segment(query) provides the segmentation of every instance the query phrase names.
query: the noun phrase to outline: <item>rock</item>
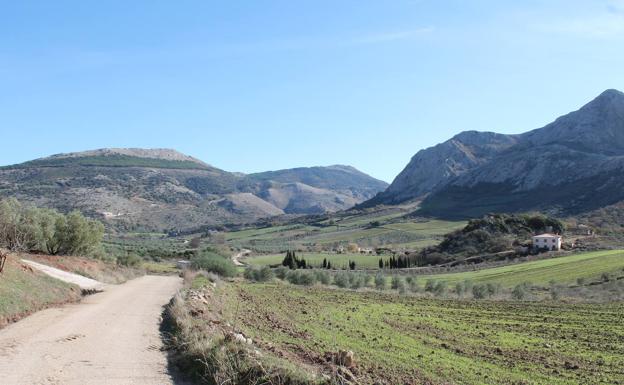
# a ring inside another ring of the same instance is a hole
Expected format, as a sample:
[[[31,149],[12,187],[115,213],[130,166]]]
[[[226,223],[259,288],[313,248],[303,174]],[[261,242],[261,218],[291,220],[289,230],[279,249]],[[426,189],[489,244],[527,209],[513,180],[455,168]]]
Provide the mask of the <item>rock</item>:
[[[243,335],[239,333],[233,333],[233,337],[235,341],[240,342],[244,344],[248,343],[247,342],[247,338]]]
[[[342,350],[337,353],[331,353],[332,361],[337,365],[339,365],[347,368],[351,368],[355,367],[355,359],[353,351]]]

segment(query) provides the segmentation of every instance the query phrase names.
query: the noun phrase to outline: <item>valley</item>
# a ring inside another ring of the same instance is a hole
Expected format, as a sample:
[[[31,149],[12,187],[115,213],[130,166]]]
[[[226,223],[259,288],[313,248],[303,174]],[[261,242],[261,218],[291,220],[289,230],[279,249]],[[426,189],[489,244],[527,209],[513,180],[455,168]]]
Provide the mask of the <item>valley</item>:
[[[545,127],[518,136],[464,131],[445,143],[418,152],[390,186],[348,166],[307,167],[248,174],[225,171],[171,149],[110,148],[58,155],[0,168],[0,248],[7,249],[8,263],[0,278],[0,353],[7,358],[0,372],[14,368],[9,382],[100,383],[107,377],[137,383],[255,384],[260,383],[326,384],[607,384],[624,383],[624,362],[621,319],[624,315],[624,240],[620,156],[620,127],[624,127],[624,94],[610,89],[589,104]],[[552,250],[538,246],[533,237],[539,233],[562,242]],[[97,290],[87,290],[59,280],[72,275],[72,282],[98,282]],[[127,365],[113,358],[119,354],[133,356]]]

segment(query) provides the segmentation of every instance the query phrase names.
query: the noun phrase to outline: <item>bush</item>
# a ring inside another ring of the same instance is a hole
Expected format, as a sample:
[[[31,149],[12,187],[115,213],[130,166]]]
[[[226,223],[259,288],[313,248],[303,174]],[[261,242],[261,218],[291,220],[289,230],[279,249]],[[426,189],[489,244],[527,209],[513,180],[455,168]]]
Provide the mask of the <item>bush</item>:
[[[463,297],[465,292],[466,292],[465,286],[463,282],[457,282],[455,286],[455,292],[458,297],[461,298]]]
[[[401,278],[400,277],[396,283],[396,289],[399,293],[400,294],[405,294],[406,292],[406,284],[404,279]]]
[[[442,281],[438,281],[434,287],[433,292],[436,297],[439,297],[445,295],[447,290],[447,283]]]
[[[365,281],[363,276],[362,275],[352,274],[353,275],[353,279],[351,281],[350,285],[351,289],[357,290],[363,286],[364,286]]]
[[[501,284],[497,283],[498,284],[488,283],[487,282],[486,286],[488,297],[494,296],[499,294],[500,293],[502,289]]]
[[[420,287],[419,289],[417,278],[414,276],[408,276],[406,279],[406,281],[408,285],[410,291],[415,293],[420,291]]]
[[[428,279],[425,284],[425,291],[428,292],[432,292],[434,291],[437,284],[437,281],[432,279]]]
[[[522,300],[526,299],[528,295],[527,290],[527,285],[525,284],[519,284],[514,287],[511,293],[511,295],[512,299],[517,300]]]
[[[284,280],[286,277],[287,273],[289,269],[285,267],[282,266],[275,269],[275,275],[280,279]]]
[[[290,270],[286,276],[286,280],[292,284],[310,286],[316,284],[316,277],[314,272],[310,271]]]
[[[300,275],[300,283],[301,285],[310,286],[314,285],[316,282],[316,275],[311,271],[302,271]]]
[[[259,282],[265,282],[273,280],[275,276],[272,270],[267,266],[260,268],[261,269],[249,267],[244,271],[244,277],[249,280]]]
[[[237,269],[230,259],[222,257],[223,256],[210,252],[201,252],[203,253],[192,258],[191,263],[192,267],[197,270],[204,270],[210,272],[212,272],[224,277],[233,277],[237,275]]]
[[[326,271],[318,270],[319,271],[315,271],[316,279],[316,280],[324,285],[329,285],[331,281],[331,279],[330,275]]]
[[[477,299],[483,299],[487,297],[488,295],[488,290],[486,285],[480,284],[478,285],[474,285],[472,289],[472,293],[474,298]]]
[[[349,277],[347,273],[345,272],[338,272],[334,277],[334,284],[337,286],[341,288],[345,288],[349,286]]]
[[[391,280],[391,289],[396,290],[398,289],[400,282],[400,277],[396,276],[398,275],[393,275],[392,279]]]
[[[133,253],[128,253],[117,258],[117,264],[128,267],[135,267],[139,265],[142,261],[142,259],[137,255]]]
[[[374,283],[375,283],[375,287],[379,290],[384,290],[386,287],[386,280],[382,272],[378,272],[375,276]]]
[[[613,280],[613,275],[609,273],[605,272],[606,273],[602,273],[600,279],[603,282],[608,282],[612,280]]]

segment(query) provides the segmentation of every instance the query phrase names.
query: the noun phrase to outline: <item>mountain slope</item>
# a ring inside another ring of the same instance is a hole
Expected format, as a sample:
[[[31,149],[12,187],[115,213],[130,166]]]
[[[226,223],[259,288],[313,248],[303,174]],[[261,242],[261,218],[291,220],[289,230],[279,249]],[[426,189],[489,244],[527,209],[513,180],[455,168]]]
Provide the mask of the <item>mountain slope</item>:
[[[346,209],[368,198],[385,188],[385,184],[350,168],[314,167],[314,179],[308,175],[310,169],[283,170],[276,173],[266,173],[247,176],[218,169],[196,159],[173,150],[163,149],[101,149],[81,153],[61,154],[35,160],[12,166],[0,167],[0,196],[14,196],[21,200],[66,211],[78,209],[92,216],[101,218],[117,228],[144,230],[176,230],[208,225],[246,222],[277,215],[315,213]],[[343,184],[332,182],[333,177],[348,181]],[[323,188],[304,184],[303,180]],[[280,180],[273,182],[272,176]]]
[[[624,189],[619,181],[624,177],[624,94],[616,90],[607,90],[580,109],[559,118],[547,126],[519,135],[505,135],[483,132],[464,132],[441,144],[418,152],[387,190],[361,205],[394,204],[423,198],[421,213],[452,218],[479,216],[488,212],[526,211],[536,209],[565,214],[584,212],[624,200]]]
[[[322,167],[298,168],[251,174],[246,177],[244,182],[245,188],[273,204],[288,213],[296,213],[317,214],[345,209],[371,198],[388,186],[385,182],[377,180],[349,166],[335,165],[336,166]]]
[[[459,134],[447,141],[430,148],[419,151],[411,160],[404,170],[398,175],[388,189],[363,205],[370,206],[381,204],[396,204],[415,199],[422,198],[432,191],[444,185],[454,178],[486,163],[499,153],[509,148],[518,142],[516,136],[485,132],[467,131]]]

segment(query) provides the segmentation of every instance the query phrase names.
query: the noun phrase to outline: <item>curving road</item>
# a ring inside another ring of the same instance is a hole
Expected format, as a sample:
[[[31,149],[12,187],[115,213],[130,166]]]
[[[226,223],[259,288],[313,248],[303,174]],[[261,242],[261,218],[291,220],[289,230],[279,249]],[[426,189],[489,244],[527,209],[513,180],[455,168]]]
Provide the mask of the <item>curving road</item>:
[[[87,297],[79,304],[41,311],[0,331],[0,384],[7,385],[63,384],[88,385],[110,385],[146,384],[163,385],[176,383],[168,371],[166,353],[161,351],[162,343],[159,331],[160,319],[163,308],[181,286],[181,278],[166,276],[145,276],[117,286],[108,286],[106,291]]]

